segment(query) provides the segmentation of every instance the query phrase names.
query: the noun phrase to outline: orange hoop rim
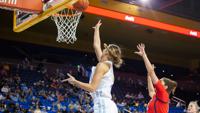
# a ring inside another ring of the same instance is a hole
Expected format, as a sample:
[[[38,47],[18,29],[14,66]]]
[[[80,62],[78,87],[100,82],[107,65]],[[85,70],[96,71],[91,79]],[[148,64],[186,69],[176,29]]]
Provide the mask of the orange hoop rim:
[[[81,11],[79,11],[75,9],[73,7],[69,7],[67,8],[62,10],[67,10],[65,9],[70,10],[73,10],[78,12],[74,14],[59,14],[57,11],[57,13],[52,15],[52,16],[59,17],[70,17],[78,15],[83,12]]]

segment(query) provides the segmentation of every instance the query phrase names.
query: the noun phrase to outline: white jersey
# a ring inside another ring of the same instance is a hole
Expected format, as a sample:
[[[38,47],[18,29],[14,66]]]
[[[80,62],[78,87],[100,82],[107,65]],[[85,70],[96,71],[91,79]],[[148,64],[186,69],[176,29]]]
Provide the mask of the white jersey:
[[[110,64],[110,69],[108,71],[101,80],[100,83],[95,92],[90,93],[93,99],[94,103],[94,113],[118,113],[117,107],[115,103],[110,99],[112,99],[111,90],[114,83],[114,79],[113,64],[111,61],[105,61]],[[93,78],[96,68],[94,65],[92,68],[92,72],[90,78],[90,83]]]
[[[108,71],[101,80],[100,83],[95,92],[91,93],[91,95],[94,99],[95,98],[99,96],[107,98],[112,99],[111,92],[112,87],[114,83],[114,78],[113,65],[111,61],[105,61],[110,64],[110,69]],[[96,68],[94,65],[92,68],[91,78],[90,76],[90,83],[94,75]]]

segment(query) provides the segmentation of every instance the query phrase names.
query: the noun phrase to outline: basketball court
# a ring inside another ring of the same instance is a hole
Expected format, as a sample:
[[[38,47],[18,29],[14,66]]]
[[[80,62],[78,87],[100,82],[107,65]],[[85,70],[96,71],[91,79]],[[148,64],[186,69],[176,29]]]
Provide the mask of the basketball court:
[[[190,12],[182,16],[184,14],[176,14],[179,8],[187,6],[187,0],[158,0],[159,2],[158,6],[151,6],[155,8],[150,8],[150,6],[142,4],[140,0],[61,0],[46,0],[0,0],[0,39],[5,41],[10,41],[22,43],[46,46],[48,47],[63,48],[67,50],[74,50],[76,51],[93,53],[93,31],[94,33],[93,27],[100,19],[102,23],[101,32],[102,41],[108,43],[114,43],[120,45],[124,52],[123,53],[124,58],[129,59],[134,59],[138,60],[139,58],[133,53],[137,44],[141,42],[146,44],[150,53],[147,53],[151,59],[157,63],[176,66],[184,68],[196,67],[200,61],[200,16],[190,16]],[[196,8],[200,6],[196,5],[200,1],[196,0],[193,4]],[[177,11],[171,9],[177,9]]]

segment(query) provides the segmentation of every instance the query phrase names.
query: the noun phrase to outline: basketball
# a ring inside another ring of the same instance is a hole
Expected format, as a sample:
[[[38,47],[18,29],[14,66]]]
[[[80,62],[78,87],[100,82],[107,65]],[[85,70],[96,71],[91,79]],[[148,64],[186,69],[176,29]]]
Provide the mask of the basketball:
[[[73,4],[73,8],[79,11],[83,11],[86,10],[89,5],[89,1],[87,0],[78,0],[77,2]]]

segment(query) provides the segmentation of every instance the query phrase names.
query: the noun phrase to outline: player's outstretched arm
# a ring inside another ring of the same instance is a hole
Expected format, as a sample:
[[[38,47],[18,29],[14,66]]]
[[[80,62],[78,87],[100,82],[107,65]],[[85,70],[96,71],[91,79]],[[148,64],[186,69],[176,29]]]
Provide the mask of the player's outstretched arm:
[[[155,90],[150,76],[148,72],[147,78],[148,90],[148,92],[150,97],[151,97],[152,99],[155,94]],[[154,68],[154,65],[153,66]]]
[[[145,49],[145,45],[143,44],[139,44],[138,43],[137,48],[139,50],[134,53],[137,54],[143,58],[145,65],[145,66],[150,77],[154,85],[155,84],[159,81],[157,80],[159,80],[155,73],[154,69],[146,54]]]
[[[71,84],[83,89],[87,91],[92,92],[96,91],[97,87],[98,87],[100,82],[104,75],[109,69],[109,65],[106,63],[99,63],[96,68],[96,71],[95,72],[92,80],[91,83],[84,83],[77,80],[72,76],[69,74],[68,73],[69,78],[62,81],[62,82],[66,82],[67,81]]]
[[[99,29],[102,24],[100,19],[97,24],[93,27],[94,29],[94,38],[93,45],[97,58],[99,62],[100,60],[102,55],[101,42],[100,37],[100,33]]]

